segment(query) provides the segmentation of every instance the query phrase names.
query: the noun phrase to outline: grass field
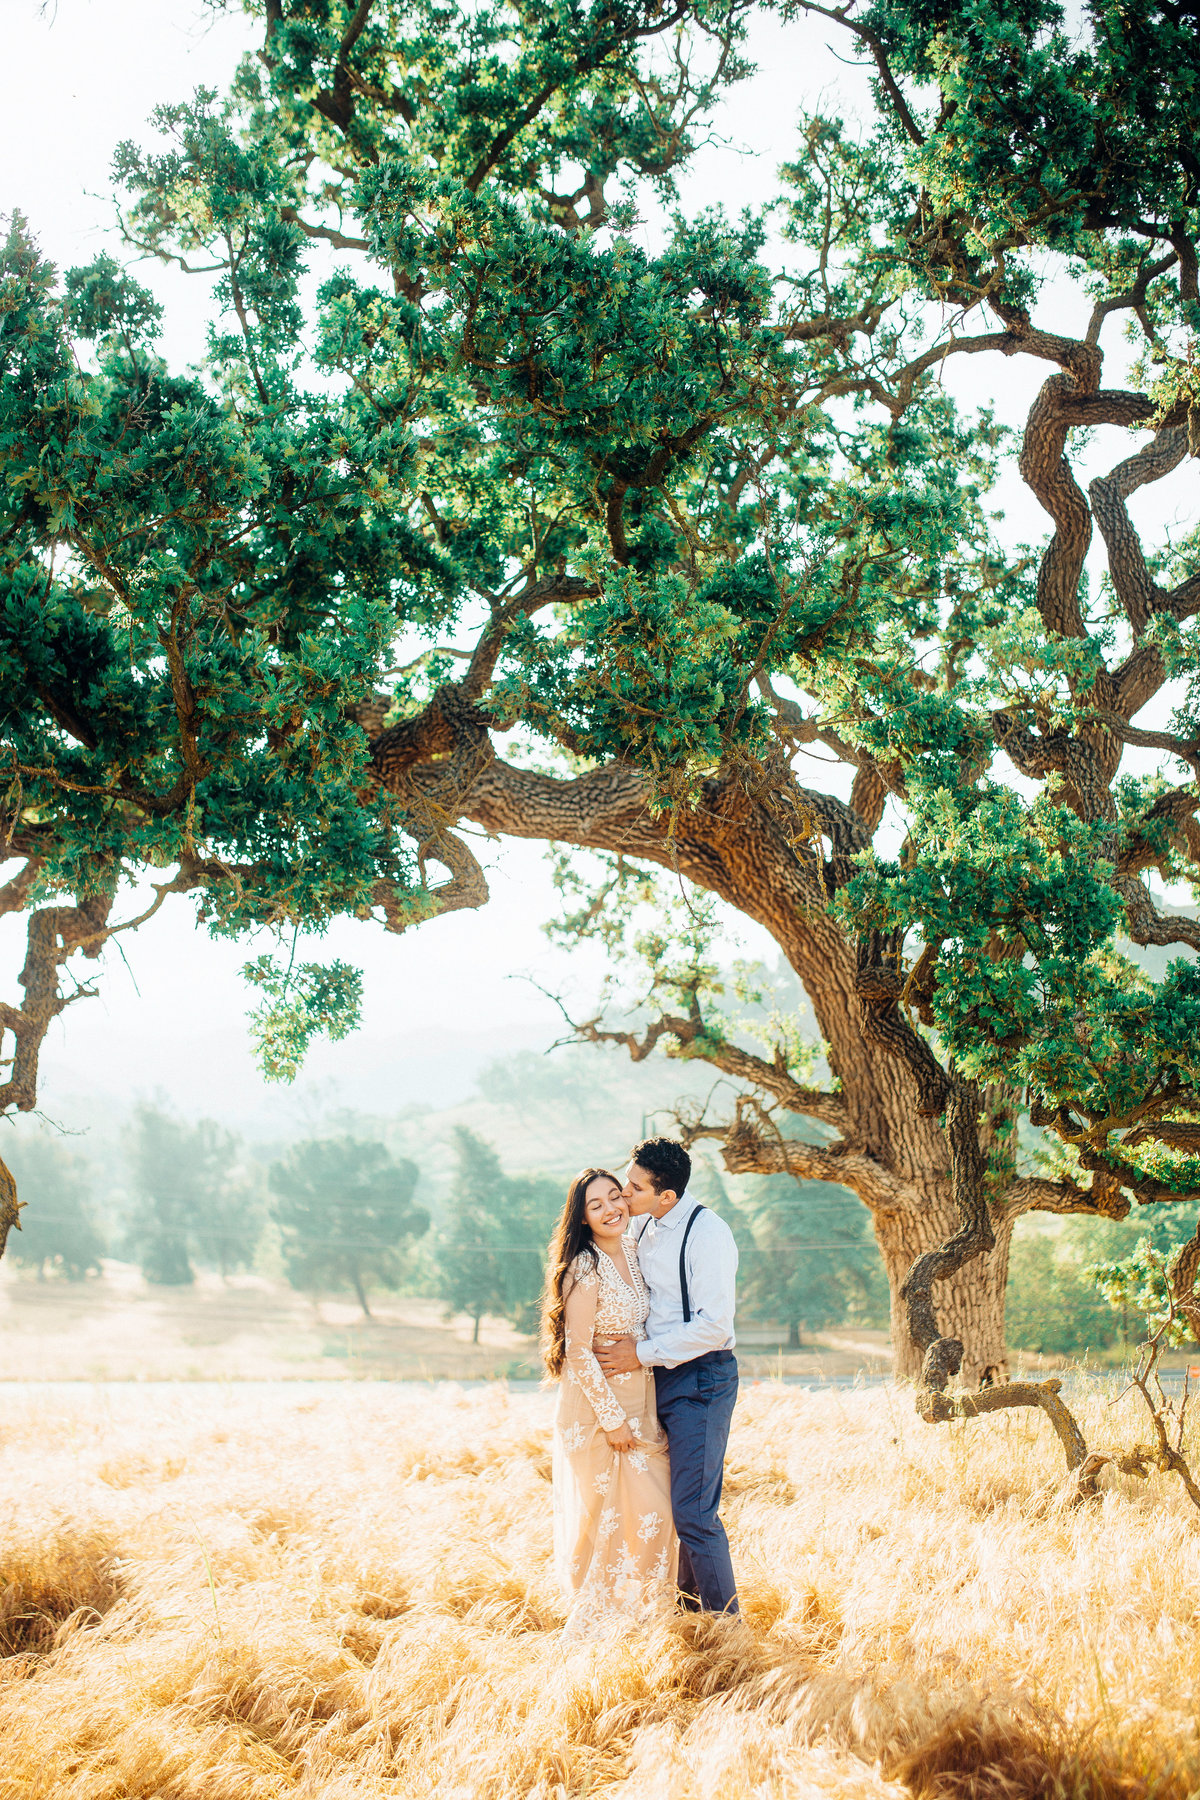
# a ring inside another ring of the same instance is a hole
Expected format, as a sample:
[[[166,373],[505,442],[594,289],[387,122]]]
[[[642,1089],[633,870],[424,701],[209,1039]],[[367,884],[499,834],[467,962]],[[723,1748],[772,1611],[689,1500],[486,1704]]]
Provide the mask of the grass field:
[[[394,1379],[465,1379],[536,1374],[536,1346],[501,1320],[483,1320],[478,1345],[473,1343],[470,1319],[447,1320],[437,1300],[381,1295],[373,1298],[375,1317],[367,1321],[351,1296],[313,1298],[277,1281],[243,1275],[226,1282],[205,1271],[190,1288],[154,1287],[130,1266],[108,1262],[104,1278],[73,1282],[0,1274],[0,1357],[10,1374],[33,1373],[39,1379],[98,1381],[262,1380],[371,1378]]]
[[[371,1297],[374,1318],[366,1320],[351,1296],[314,1297],[260,1276],[235,1276],[228,1281],[204,1271],[189,1288],[152,1287],[131,1265],[106,1260],[104,1277],[72,1282],[57,1277],[42,1281],[0,1262],[0,1368],[10,1376],[77,1381],[345,1379],[440,1379],[535,1378],[541,1374],[536,1342],[499,1319],[485,1318],[475,1344],[471,1319],[448,1318],[436,1299],[380,1294]],[[891,1361],[885,1332],[834,1332],[796,1352],[776,1349],[777,1333],[738,1323],[743,1368],[756,1375],[852,1376],[861,1370],[886,1372]]]
[[[401,1390],[363,1383],[261,1390],[125,1387],[77,1399],[0,1389],[4,1497],[0,1511],[0,1797],[4,1800],[218,1800],[610,1796],[641,1800],[917,1796],[1126,1796],[1182,1800],[1200,1784],[1200,1530],[1177,1485],[1114,1478],[1094,1506],[1064,1507],[1058,1453],[1043,1423],[1014,1415],[955,1429],[924,1428],[892,1389],[821,1395],[764,1385],[743,1392],[730,1448],[727,1514],[746,1607],[742,1624],[679,1619],[614,1646],[563,1650],[550,1551],[549,1395],[504,1390]],[[1089,1399],[1091,1440],[1131,1442],[1142,1428],[1134,1410]]]

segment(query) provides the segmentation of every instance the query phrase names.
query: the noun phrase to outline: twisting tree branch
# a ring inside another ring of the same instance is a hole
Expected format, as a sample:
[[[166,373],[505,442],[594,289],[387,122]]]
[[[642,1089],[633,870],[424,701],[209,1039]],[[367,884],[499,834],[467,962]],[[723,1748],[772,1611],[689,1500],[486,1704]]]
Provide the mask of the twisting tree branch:
[[[74,996],[62,995],[58,971],[76,949],[95,959],[108,933],[106,927],[114,893],[108,890],[72,906],[42,907],[28,917],[26,959],[18,980],[25,993],[19,1008],[0,1002],[0,1038],[7,1032],[13,1039],[11,1074],[0,1086],[0,1113],[32,1110],[36,1104],[39,1052],[50,1025]],[[19,1207],[14,1180],[6,1165],[0,1160],[0,1257],[4,1252],[10,1230],[20,1228]],[[21,891],[23,877],[19,876],[3,890],[8,898]],[[23,873],[26,887],[32,878],[28,867]]]
[[[932,1302],[931,1289],[934,1281],[946,1281],[971,1260],[993,1249],[996,1238],[988,1211],[984,1181],[985,1163],[979,1142],[978,1119],[981,1098],[974,1084],[953,1080],[945,1097],[946,1132],[950,1150],[953,1193],[961,1224],[956,1235],[915,1261],[900,1292],[908,1308],[909,1333],[923,1356],[921,1386],[931,1393],[944,1393],[949,1379],[960,1371],[964,1348],[960,1340],[941,1336]]]
[[[846,1107],[837,1095],[796,1081],[789,1071],[781,1048],[770,1061],[730,1043],[704,1020],[697,996],[693,994],[687,1015],[664,1014],[647,1025],[640,1040],[635,1032],[600,1028],[599,1017],[580,1023],[570,1022],[577,1042],[617,1044],[626,1049],[634,1063],[643,1061],[664,1038],[673,1038],[680,1049],[674,1053],[700,1059],[734,1078],[747,1082],[790,1112],[806,1116],[839,1130],[846,1129]]]
[[[902,1211],[912,1203],[911,1189],[878,1160],[856,1144],[846,1141],[818,1144],[805,1139],[784,1136],[775,1117],[752,1092],[736,1096],[733,1119],[709,1123],[704,1113],[690,1117],[683,1111],[676,1114],[682,1140],[688,1144],[704,1138],[718,1142],[725,1167],[733,1174],[786,1174],[798,1181],[823,1181],[847,1187],[873,1212]]]
[[[1155,1258],[1165,1278],[1167,1310],[1156,1328],[1149,1332],[1130,1382],[1140,1394],[1149,1412],[1154,1438],[1152,1445],[1140,1445],[1125,1455],[1098,1453],[1089,1458],[1086,1471],[1081,1471],[1080,1490],[1085,1497],[1095,1491],[1095,1475],[1108,1462],[1124,1472],[1145,1475],[1149,1466],[1177,1475],[1194,1507],[1200,1510],[1200,1489],[1184,1453],[1186,1418],[1191,1397],[1190,1372],[1185,1373],[1183,1393],[1177,1404],[1169,1400],[1162,1386],[1159,1370],[1161,1356],[1180,1317],[1186,1320],[1193,1335],[1200,1334],[1200,1299],[1196,1292],[1196,1281],[1200,1268],[1200,1226],[1194,1236],[1180,1247],[1165,1267]]]
[[[11,1074],[0,1086],[0,1111],[31,1111],[36,1104],[39,1052],[48,1028],[73,997],[61,994],[58,970],[77,949],[92,960],[97,957],[108,934],[107,920],[113,901],[112,889],[70,906],[42,907],[28,917],[26,959],[18,980],[25,996],[19,1008],[0,1003],[0,1030],[11,1032],[14,1043]]]

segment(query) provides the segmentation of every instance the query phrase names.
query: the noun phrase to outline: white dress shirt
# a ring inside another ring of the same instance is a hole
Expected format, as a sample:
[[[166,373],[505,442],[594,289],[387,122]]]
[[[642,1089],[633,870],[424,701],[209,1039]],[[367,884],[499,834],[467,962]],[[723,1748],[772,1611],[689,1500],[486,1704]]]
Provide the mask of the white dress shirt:
[[[734,1347],[735,1282],[738,1263],[737,1247],[730,1228],[708,1207],[698,1213],[687,1240],[686,1267],[691,1319],[684,1323],[679,1264],[683,1229],[698,1204],[685,1192],[660,1220],[647,1215],[637,1240],[639,1266],[651,1300],[645,1336],[635,1347],[642,1365],[673,1368],[711,1351]]]

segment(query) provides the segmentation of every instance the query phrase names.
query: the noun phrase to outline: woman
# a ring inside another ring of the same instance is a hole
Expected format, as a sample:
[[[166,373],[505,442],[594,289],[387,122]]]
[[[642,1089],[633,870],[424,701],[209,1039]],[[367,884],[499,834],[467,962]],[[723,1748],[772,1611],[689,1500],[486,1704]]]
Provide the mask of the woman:
[[[666,1442],[657,1422],[652,1371],[647,1369],[606,1379],[591,1350],[594,1336],[643,1336],[649,1304],[633,1240],[625,1237],[630,1215],[616,1178],[604,1169],[587,1169],[574,1180],[552,1240],[543,1311],[543,1352],[549,1375],[560,1381],[553,1454],[555,1550],[560,1577],[572,1600],[565,1635],[569,1638],[603,1638],[672,1606],[679,1548],[672,1524]]]

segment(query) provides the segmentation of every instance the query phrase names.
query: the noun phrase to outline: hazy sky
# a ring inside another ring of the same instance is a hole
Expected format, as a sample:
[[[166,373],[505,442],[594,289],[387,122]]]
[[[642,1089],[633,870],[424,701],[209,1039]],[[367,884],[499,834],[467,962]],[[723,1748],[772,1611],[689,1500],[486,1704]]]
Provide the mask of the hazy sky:
[[[244,1118],[258,1109],[302,1111],[339,1091],[345,1103],[370,1090],[370,1104],[460,1095],[480,1057],[504,1045],[543,1047],[562,1029],[558,1013],[521,974],[585,1003],[599,983],[600,962],[590,955],[569,960],[549,947],[539,927],[555,904],[540,846],[512,843],[486,848],[494,895],[486,911],[438,920],[400,939],[359,923],[335,926],[318,952],[357,963],[367,971],[364,1029],[355,1039],[314,1052],[307,1081],[289,1098],[259,1082],[247,1052],[242,1021],[249,1001],[236,969],[258,949],[216,944],[192,928],[189,902],[175,899],[149,927],[106,952],[99,981],[101,997],[74,1005],[54,1027],[44,1057],[46,1111],[67,1116],[86,1092],[109,1105],[161,1088],[190,1111],[209,1109]],[[215,16],[192,0],[4,0],[0,10],[8,83],[0,124],[1,209],[26,212],[44,249],[61,267],[85,261],[113,242],[109,163],[114,146],[125,137],[147,141],[150,109],[202,86],[225,87],[242,53],[257,46],[259,28],[236,12]],[[822,23],[782,30],[772,19],[761,24],[752,45],[760,73],[736,92],[721,129],[728,142],[704,151],[684,191],[689,209],[721,201],[735,210],[768,196],[777,164],[793,154],[793,120],[801,103],[852,106],[863,80],[829,51]],[[166,352],[178,364],[202,349],[206,291],[204,281],[144,263],[137,272],[167,304]],[[1039,372],[975,357],[953,377],[967,400],[993,400],[1002,416],[1016,423],[1031,399]],[[24,951],[19,921],[0,920],[0,992],[10,990]],[[1017,536],[1041,535],[1044,521],[1015,483],[1005,494]],[[1142,499],[1142,516],[1169,516],[1181,490]],[[764,935],[749,930],[742,950],[770,954]],[[804,778],[823,785],[835,771],[815,761]]]

